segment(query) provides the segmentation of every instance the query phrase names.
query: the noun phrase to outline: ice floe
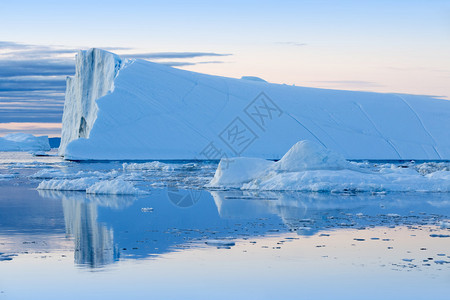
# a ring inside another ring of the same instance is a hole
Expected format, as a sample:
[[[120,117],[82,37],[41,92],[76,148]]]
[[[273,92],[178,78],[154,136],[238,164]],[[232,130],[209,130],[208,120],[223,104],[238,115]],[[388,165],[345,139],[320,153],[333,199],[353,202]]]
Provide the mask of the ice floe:
[[[171,171],[175,169],[172,165],[164,163],[157,161],[152,161],[154,162],[140,163],[123,163],[123,170],[152,170]]]
[[[102,180],[98,177],[83,177],[85,178],[71,179],[54,179],[42,181],[37,188],[39,190],[71,191],[84,191],[88,194],[102,194],[125,195],[137,195],[146,194],[148,193],[137,188],[130,182],[119,178],[108,180]]]

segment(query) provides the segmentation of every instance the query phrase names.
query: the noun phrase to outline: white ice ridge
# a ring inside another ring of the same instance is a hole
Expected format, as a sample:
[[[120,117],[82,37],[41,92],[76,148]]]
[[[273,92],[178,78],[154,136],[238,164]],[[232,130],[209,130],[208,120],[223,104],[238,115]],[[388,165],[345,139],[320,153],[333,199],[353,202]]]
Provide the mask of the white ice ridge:
[[[62,139],[60,152],[66,159],[81,160],[159,160],[182,159],[219,159],[223,157],[244,156],[278,160],[298,140],[310,140],[340,153],[347,159],[404,159],[427,160],[450,159],[450,101],[423,96],[388,94],[320,89],[274,84],[261,81],[249,80],[254,78],[235,79],[208,75],[186,71],[142,60],[135,60],[125,64],[117,55],[101,50],[94,49],[79,52],[76,62],[76,75],[67,80],[66,100],[64,109]]]
[[[236,188],[244,190],[260,190],[324,192],[424,192],[450,192],[450,171],[440,170],[425,173],[413,168],[406,168],[394,165],[390,168],[382,168],[378,171],[362,167],[358,164],[349,162],[342,156],[325,148],[318,143],[307,141],[299,141],[280,160],[276,162],[255,158],[246,158],[242,157],[222,159],[219,164],[214,177],[209,184],[209,188]]]
[[[0,137],[0,151],[49,151],[50,149],[49,141],[47,136],[33,136],[32,134],[20,133],[13,133]]]

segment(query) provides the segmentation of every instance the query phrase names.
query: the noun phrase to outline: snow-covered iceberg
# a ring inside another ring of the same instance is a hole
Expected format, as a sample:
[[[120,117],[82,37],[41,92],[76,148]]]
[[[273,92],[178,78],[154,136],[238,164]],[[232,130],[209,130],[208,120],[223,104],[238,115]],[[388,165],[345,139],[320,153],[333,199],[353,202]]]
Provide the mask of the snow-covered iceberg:
[[[384,167],[377,170],[366,168],[363,164],[350,162],[337,153],[327,149],[318,143],[307,141],[299,141],[277,162],[261,159],[240,157],[221,160],[214,177],[207,186],[211,188],[235,188],[245,190],[294,191],[323,192],[413,192],[419,191],[424,192],[450,192],[450,171],[439,170],[424,172],[422,166],[417,169],[397,165],[393,165],[389,168]]]
[[[98,49],[85,50],[77,54],[75,76],[68,78],[63,119],[62,138],[59,154],[70,160],[108,160],[219,159],[224,157],[243,156],[271,159],[280,159],[285,152],[299,140],[312,140],[328,149],[339,152],[347,159],[450,159],[450,101],[422,96],[331,90],[272,84],[246,76],[242,79],[225,78],[186,71],[142,60],[124,60],[114,54]]]
[[[48,136],[35,136],[31,134],[21,133],[13,133],[0,137],[0,151],[48,151],[52,148],[50,148]]]

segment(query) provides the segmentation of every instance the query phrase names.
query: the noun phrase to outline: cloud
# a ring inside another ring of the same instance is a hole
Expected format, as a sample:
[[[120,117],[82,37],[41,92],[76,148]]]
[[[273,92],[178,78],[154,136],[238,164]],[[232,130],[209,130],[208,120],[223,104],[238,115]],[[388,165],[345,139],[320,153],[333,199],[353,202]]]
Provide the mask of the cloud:
[[[65,90],[65,81],[61,80],[48,79],[44,77],[36,79],[19,79],[9,77],[0,79],[0,92],[11,91],[49,91],[56,92]]]
[[[7,123],[0,123],[0,136],[19,131],[22,132],[36,134],[40,135],[59,136],[61,131],[61,123],[51,123],[47,122],[43,123],[39,122],[21,122],[23,123],[15,122],[9,122]]]
[[[7,122],[61,122],[64,99],[65,83],[65,77],[74,73],[75,71],[73,58],[64,58],[58,57],[62,54],[75,53],[74,49],[59,49],[48,46],[42,46],[0,41],[0,124]]]
[[[30,45],[22,44],[13,42],[5,41],[0,41],[0,49],[22,49],[27,48],[32,46]]]
[[[339,80],[337,81],[310,81],[311,83],[315,83],[327,85],[340,86],[344,86],[342,87],[348,86],[352,86],[371,87],[379,87],[383,86],[377,83],[368,81],[350,80]]]
[[[40,101],[44,99],[50,103],[57,102],[63,102],[64,96],[64,90],[54,91],[50,90],[40,90],[32,92],[23,92],[22,90],[18,91],[11,91],[8,90],[4,91],[0,91],[0,103],[12,102],[19,103],[31,102],[36,101]]]
[[[202,64],[212,64],[225,63],[222,61],[213,61],[195,62],[178,62],[174,61],[172,62],[159,62],[157,63],[162,64],[168,66],[174,67],[189,66],[197,65]]]
[[[396,67],[392,66],[390,67],[386,67],[387,69],[396,71],[409,72],[430,72],[443,73],[450,74],[450,69],[443,69],[428,67]]]
[[[0,60],[0,77],[38,76],[57,76],[73,74],[75,73],[75,68],[73,60],[64,60],[44,59],[39,60]]]
[[[125,54],[120,56],[132,58],[147,59],[178,59],[205,57],[218,57],[229,56],[232,54],[223,54],[208,52],[157,52],[153,53],[147,53],[129,54]],[[194,64],[196,63],[191,63]]]
[[[19,43],[7,41],[0,41],[0,58],[7,59],[15,59],[20,60],[29,59],[33,59],[54,58],[59,55],[63,54],[67,55],[71,54],[73,56],[77,51],[77,49],[70,48],[58,46],[51,46],[35,45]]]
[[[55,107],[50,108],[46,107],[45,109],[37,109],[25,107],[7,110],[2,110],[0,113],[0,118],[2,122],[62,122],[62,107]]]
[[[276,44],[286,45],[291,46],[300,47],[308,45],[307,43],[302,43],[296,42],[289,41],[285,42],[276,42]]]
[[[78,50],[71,48],[60,46],[35,45],[8,41],[0,41],[0,124],[6,122],[61,122],[63,109],[65,86],[65,77],[75,73],[74,57]],[[158,62],[168,66],[179,67],[201,64],[223,63],[221,61],[213,61],[193,62],[188,60],[203,57],[222,57],[231,55],[211,52],[150,52],[146,53],[121,54],[122,57],[152,60],[170,60]],[[102,47],[102,49],[115,52],[130,52],[136,50],[129,47]],[[178,59],[187,61],[169,61]]]

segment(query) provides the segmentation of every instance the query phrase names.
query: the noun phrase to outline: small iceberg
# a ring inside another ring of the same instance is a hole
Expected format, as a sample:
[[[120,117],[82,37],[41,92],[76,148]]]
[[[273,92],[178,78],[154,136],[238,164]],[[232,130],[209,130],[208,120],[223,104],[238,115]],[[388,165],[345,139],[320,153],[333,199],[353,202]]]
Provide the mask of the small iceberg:
[[[85,178],[71,179],[54,179],[42,181],[37,188],[39,190],[71,191],[84,191],[88,194],[97,194],[120,195],[141,195],[148,194],[148,192],[136,188],[132,183],[119,178],[108,180],[102,180],[98,177],[83,177]]]
[[[295,191],[322,192],[382,192],[386,191],[405,192],[450,192],[450,171],[438,169],[434,172],[424,174],[418,171],[420,167],[407,167],[391,165],[386,165],[378,170],[369,168],[361,164],[348,161],[340,154],[330,150],[319,144],[311,141],[304,140],[297,143],[277,162],[256,158],[247,158],[241,157],[221,160],[213,178],[207,187],[212,188],[232,188],[244,190]]]

